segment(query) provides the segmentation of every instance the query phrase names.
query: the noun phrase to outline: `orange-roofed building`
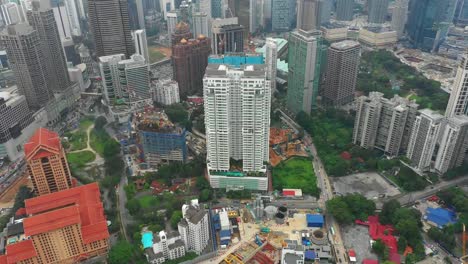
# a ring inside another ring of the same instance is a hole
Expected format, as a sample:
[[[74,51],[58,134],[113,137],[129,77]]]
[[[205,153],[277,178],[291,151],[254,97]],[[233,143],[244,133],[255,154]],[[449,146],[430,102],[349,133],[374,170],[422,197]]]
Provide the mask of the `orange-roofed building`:
[[[27,171],[32,181],[35,192],[38,196],[68,189],[72,186],[70,170],[66,158],[65,152],[61,144],[60,138],[57,133],[48,130],[40,127],[30,139],[29,142],[24,145],[24,149],[27,163]]]
[[[36,264],[54,263],[59,264],[76,263],[97,256],[107,254],[109,233],[97,183],[93,183],[66,190],[40,196],[25,201],[25,207],[28,217],[23,220],[24,235],[30,239],[6,246],[6,256],[0,256],[0,264],[11,264],[15,263],[26,264]]]

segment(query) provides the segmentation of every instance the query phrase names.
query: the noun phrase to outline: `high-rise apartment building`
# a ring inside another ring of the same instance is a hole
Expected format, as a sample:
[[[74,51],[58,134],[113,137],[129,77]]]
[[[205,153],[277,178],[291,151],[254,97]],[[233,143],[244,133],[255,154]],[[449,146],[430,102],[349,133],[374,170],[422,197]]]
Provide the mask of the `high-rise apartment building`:
[[[100,199],[98,183],[89,184],[25,200],[25,208],[27,217],[23,219],[23,231],[20,235],[23,239],[12,244],[6,245],[6,254],[0,256],[0,263],[78,263],[97,256],[105,256],[109,248],[108,240],[109,236],[103,205]]]
[[[446,110],[445,116],[452,117],[458,115],[464,115],[468,114],[468,52],[465,52],[461,59],[460,63],[457,69],[456,77],[452,86],[452,89],[449,100]]]
[[[211,51],[210,40],[204,36],[201,36],[196,39],[188,39],[190,40],[183,39],[177,44],[173,46],[172,60],[173,62],[173,77],[178,83],[180,96],[184,98],[189,95],[200,94],[202,93],[203,79],[208,58]]]
[[[120,81],[121,89],[126,90],[129,95],[129,99],[130,103],[134,103],[143,100],[150,99],[150,84],[149,69],[148,64],[145,60],[143,56],[138,54],[134,54],[128,59],[118,62],[119,77]]]
[[[193,32],[194,36],[199,36],[201,35],[206,36],[210,36],[209,18],[207,14],[202,12],[194,12],[192,15],[192,24]]]
[[[203,209],[198,203],[198,200],[192,200],[190,204],[184,204],[182,207],[182,214],[183,216],[181,220],[178,224],[178,230],[183,241],[184,242],[186,251],[192,251],[198,254],[201,254],[208,244],[210,237],[210,225],[208,217],[208,212]]]
[[[419,0],[410,2],[408,20],[406,24],[406,31],[410,40],[414,47],[427,51],[437,51],[441,43],[445,38],[448,32],[448,28],[452,23],[456,0],[437,1],[439,0]]]
[[[124,54],[128,59],[135,51],[132,41],[129,22],[128,8],[126,0],[88,0],[88,9],[90,28],[93,35],[96,48],[96,53],[98,57],[119,54]]]
[[[173,34],[171,36],[171,44],[173,48],[176,44],[178,44],[183,39],[188,40],[193,38],[193,34],[190,31],[190,25],[184,22],[179,22],[181,23],[177,23]]]
[[[391,24],[392,29],[396,31],[397,33],[398,38],[400,38],[403,36],[408,16],[408,6],[409,0],[396,0],[394,6],[392,13],[392,17]]]
[[[50,89],[55,92],[60,92],[65,90],[70,84],[70,82],[67,69],[65,56],[62,48],[62,44],[53,12],[49,5],[44,1],[41,2],[37,1],[32,1],[32,10],[28,11],[27,14],[28,22],[38,33],[43,50],[44,57],[47,58],[42,63],[46,64],[49,73],[47,81]]]
[[[289,31],[291,23],[290,18],[289,0],[271,0],[272,2],[271,7],[271,11],[272,31],[277,32],[282,32]]]
[[[336,3],[336,20],[343,21],[349,21],[353,20],[354,10],[354,0],[337,0]]]
[[[386,20],[388,9],[389,1],[387,0],[368,0],[368,21],[369,23],[380,24],[384,23]]]
[[[443,116],[429,109],[419,110],[420,115],[416,117],[408,147],[407,156],[411,161],[411,165],[417,170],[421,172],[427,171],[430,168],[435,148],[441,132],[444,126],[445,120]]]
[[[123,89],[120,83],[119,74],[118,63],[126,58],[124,54],[114,54],[116,55],[105,56],[99,57],[99,62],[100,76],[102,77],[103,91],[105,101],[109,104],[114,104],[118,100],[128,103],[129,99],[128,91]]]
[[[376,92],[372,92],[367,96],[362,96],[356,99],[356,115],[353,133],[353,143],[367,149],[372,148],[380,149],[390,156],[397,156],[401,153],[405,152],[411,135],[414,122],[416,118],[418,105],[414,102],[398,96],[395,96],[391,99],[384,98],[382,93]]]
[[[153,82],[152,92],[152,96],[153,100],[161,104],[165,105],[169,105],[177,103],[181,102],[180,101],[180,99],[178,83],[176,81],[169,79],[162,79],[164,80],[159,80],[155,82]]]
[[[267,80],[270,80],[271,86],[271,91],[276,91],[276,86],[277,66],[278,48],[274,39],[270,38],[266,38],[265,51],[265,62],[267,73]]]
[[[270,80],[267,79],[267,68],[261,64],[230,65],[226,64],[208,64],[204,80],[204,98],[207,145],[207,165],[211,186],[216,188],[264,190],[268,189],[268,180],[265,162],[269,161],[269,135],[271,88]],[[241,162],[235,163],[230,160],[236,160]]]
[[[338,106],[346,104],[353,101],[359,66],[360,52],[360,45],[358,42],[350,40],[347,40],[333,43],[328,49],[327,58],[327,66],[325,83],[322,91],[323,103],[327,105]]]
[[[141,29],[134,31],[134,39],[135,49],[135,53],[140,55],[144,57],[146,63],[150,64],[149,57],[148,46],[147,42],[146,31],[145,29]]]
[[[301,29],[305,31],[315,30],[319,27],[318,22],[319,24],[319,0],[298,0],[297,13],[297,29]]]
[[[32,27],[24,23],[8,25],[2,32],[0,38],[2,46],[6,49],[10,67],[13,71],[20,94],[25,95],[28,105],[32,109],[38,109],[44,106],[53,96],[52,90],[48,83],[49,81],[49,72],[45,64],[47,57],[45,56],[39,35]]]
[[[321,57],[319,50],[321,43],[321,32],[316,30],[306,31],[300,29],[291,33],[290,34],[288,48],[288,78],[287,105],[290,110],[296,114],[302,111],[310,114],[312,109],[317,109],[317,100],[320,71]]]
[[[244,52],[244,32],[245,28],[237,22],[238,17],[212,21],[212,44],[213,54],[220,54],[240,52]]]
[[[33,184],[34,190],[37,195],[43,195],[64,190],[71,188],[71,175],[65,152],[61,144],[58,134],[43,128],[39,128],[35,133],[30,140],[24,147],[27,165],[27,170]]]
[[[440,144],[434,166],[437,172],[442,174],[446,172],[450,169],[460,166],[463,162],[467,154],[468,148],[468,116],[462,115],[464,116],[456,116],[447,118],[447,124],[444,129],[441,133],[442,137],[441,136]]]
[[[22,13],[21,15],[22,10],[20,8],[16,3],[12,2],[8,2],[8,3],[3,4],[0,6],[1,14],[3,21],[5,25],[15,24],[17,23],[24,22],[22,19]]]

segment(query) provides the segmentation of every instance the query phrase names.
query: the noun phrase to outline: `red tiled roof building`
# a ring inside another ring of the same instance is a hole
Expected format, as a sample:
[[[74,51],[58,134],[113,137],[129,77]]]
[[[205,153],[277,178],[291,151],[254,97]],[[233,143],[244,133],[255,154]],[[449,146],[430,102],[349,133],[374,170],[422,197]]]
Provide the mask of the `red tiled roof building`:
[[[65,153],[59,137],[57,133],[48,130],[44,128],[39,128],[28,142],[24,145],[24,149],[27,163],[27,171],[32,181],[35,193],[39,196],[71,188],[71,176]]]
[[[76,263],[97,256],[107,254],[109,233],[97,183],[90,184],[26,200],[25,207],[28,217],[23,220],[24,234],[28,239],[6,246],[6,255],[0,256],[0,264],[11,264],[16,263],[23,264]]]

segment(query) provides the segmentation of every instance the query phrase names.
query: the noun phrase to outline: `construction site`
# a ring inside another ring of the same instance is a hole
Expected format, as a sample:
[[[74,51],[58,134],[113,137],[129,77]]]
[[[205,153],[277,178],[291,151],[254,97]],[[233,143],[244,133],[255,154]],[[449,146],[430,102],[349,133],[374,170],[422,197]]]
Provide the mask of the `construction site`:
[[[271,127],[270,130],[270,137],[269,141],[270,147],[270,162],[273,167],[277,166],[282,161],[286,160],[294,156],[308,157],[309,155],[302,141],[298,138],[298,134],[297,134],[291,129],[283,129]]]

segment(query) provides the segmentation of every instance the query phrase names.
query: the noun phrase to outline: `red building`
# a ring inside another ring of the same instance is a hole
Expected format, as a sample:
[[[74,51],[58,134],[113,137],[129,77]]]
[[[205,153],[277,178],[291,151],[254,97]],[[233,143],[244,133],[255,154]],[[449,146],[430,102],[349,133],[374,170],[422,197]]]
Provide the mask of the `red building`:
[[[172,57],[174,79],[178,82],[180,97],[185,99],[188,95],[202,94],[203,82],[203,78],[208,62],[208,57],[211,52],[211,48],[210,39],[205,37],[204,35],[200,35],[197,39],[181,39],[179,43],[175,44],[172,49],[173,50]]]

